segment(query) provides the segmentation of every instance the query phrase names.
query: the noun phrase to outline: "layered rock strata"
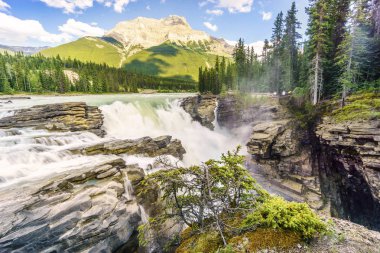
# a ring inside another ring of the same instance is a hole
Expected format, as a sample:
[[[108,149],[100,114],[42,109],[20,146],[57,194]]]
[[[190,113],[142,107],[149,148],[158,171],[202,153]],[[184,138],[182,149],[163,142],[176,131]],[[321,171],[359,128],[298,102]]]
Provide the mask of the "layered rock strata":
[[[0,119],[0,128],[11,128],[32,127],[54,131],[90,131],[100,136],[104,136],[104,132],[101,128],[103,124],[103,117],[100,110],[96,107],[86,105],[86,103],[78,102],[53,104],[33,106],[33,107],[16,111],[14,115],[3,118]]]
[[[380,138],[380,120],[348,122],[339,123],[328,117],[324,117],[322,121],[317,127],[316,134],[320,142],[320,149],[318,153],[319,169],[322,182],[322,191],[331,202],[331,211],[334,216],[341,217],[365,225],[374,229],[380,230]]]
[[[127,167],[122,159],[116,158],[110,158],[109,160],[96,165],[63,172],[48,179],[42,179],[32,183],[3,188],[0,191],[1,202],[0,207],[1,216],[0,225],[0,252],[7,252],[90,252],[112,252],[129,242],[130,246],[136,245],[137,241],[130,241],[134,232],[142,219],[140,207],[132,196],[132,190],[128,180],[129,172],[133,177],[139,169],[134,166]]]
[[[169,155],[183,160],[183,156],[186,152],[181,143],[181,141],[176,139],[172,140],[172,136],[164,136],[155,138],[145,137],[135,140],[115,140],[107,141],[97,144],[84,147],[76,148],[69,150],[75,154],[79,153],[85,155],[95,155],[102,154],[107,155],[111,154],[118,155],[122,154],[133,155],[140,155],[150,157],[156,157],[164,155]]]
[[[183,99],[181,103],[181,107],[188,113],[189,113],[193,120],[197,121],[202,125],[212,130],[216,127],[214,126],[213,122],[215,121],[215,111],[217,107],[217,96],[211,95],[200,95],[198,96],[190,97]]]

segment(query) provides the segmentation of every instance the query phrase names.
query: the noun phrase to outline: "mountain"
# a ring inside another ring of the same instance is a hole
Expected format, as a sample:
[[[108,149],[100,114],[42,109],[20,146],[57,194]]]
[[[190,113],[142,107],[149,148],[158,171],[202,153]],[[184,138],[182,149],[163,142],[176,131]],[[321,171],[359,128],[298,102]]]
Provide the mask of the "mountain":
[[[49,57],[60,55],[60,57],[66,58],[77,59],[83,61],[90,61],[96,63],[106,63],[110,66],[117,67],[121,67],[122,63],[125,59],[124,58],[124,51],[121,47],[116,44],[111,43],[106,40],[102,38],[90,37],[85,37],[77,40],[73,42],[65,44],[52,48],[47,49],[40,52],[42,54]]]
[[[49,47],[32,47],[14,46],[0,45],[0,49],[6,50],[14,52],[22,52],[27,55],[31,55],[39,52],[48,48]]]
[[[202,31],[193,30],[187,22],[185,18],[183,17],[173,15],[163,19],[158,19],[139,17],[131,21],[126,21],[118,23],[115,28],[109,31],[105,36],[113,38],[122,43],[125,47],[134,51],[132,47],[140,46],[144,49],[160,45],[168,41],[173,43],[182,44],[186,44],[193,43],[207,46],[207,50],[212,53],[224,54],[228,54],[232,53],[232,49],[227,42],[212,37]]]
[[[229,57],[232,53],[233,47],[223,40],[215,38],[202,31],[193,30],[184,17],[176,16],[171,16],[161,19],[157,19],[140,17],[129,21],[120,22],[103,37],[85,37],[69,43],[41,51],[44,56],[54,56],[59,55],[64,58],[69,58],[98,63],[105,63],[111,66],[127,68],[129,70],[146,74],[168,77],[198,80],[198,67],[202,66],[206,67],[214,64],[217,55]]]

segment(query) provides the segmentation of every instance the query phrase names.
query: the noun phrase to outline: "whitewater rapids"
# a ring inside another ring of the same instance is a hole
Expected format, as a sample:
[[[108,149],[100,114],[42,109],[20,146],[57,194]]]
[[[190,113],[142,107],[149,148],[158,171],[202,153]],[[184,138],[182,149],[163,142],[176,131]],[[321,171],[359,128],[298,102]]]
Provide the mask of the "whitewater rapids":
[[[79,96],[73,97],[34,97],[30,100],[15,100],[13,104],[4,104],[0,109],[0,118],[12,115],[15,110],[36,105],[61,102],[85,102],[90,105],[99,106],[104,117],[104,123],[103,128],[106,132],[105,139],[88,132],[65,133],[49,132],[43,130],[25,129],[0,129],[0,188],[18,182],[29,182],[35,179],[48,176],[57,173],[116,158],[112,155],[84,156],[68,152],[69,149],[89,144],[95,144],[110,139],[135,139],[147,136],[154,137],[165,135],[170,135],[181,141],[186,151],[183,162],[186,166],[198,164],[212,158],[217,158],[223,153],[234,148],[238,145],[244,145],[249,133],[249,128],[243,128],[233,132],[228,131],[217,126],[213,132],[192,119],[180,106],[180,99],[192,94],[152,95],[129,95]],[[153,163],[154,159],[136,156],[122,156],[128,164],[137,163],[145,169],[149,163]]]

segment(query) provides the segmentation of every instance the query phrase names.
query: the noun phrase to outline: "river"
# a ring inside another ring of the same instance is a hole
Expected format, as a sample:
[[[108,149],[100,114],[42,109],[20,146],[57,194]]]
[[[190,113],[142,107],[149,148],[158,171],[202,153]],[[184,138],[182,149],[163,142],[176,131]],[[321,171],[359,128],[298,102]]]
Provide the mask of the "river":
[[[0,118],[11,115],[18,109],[30,107],[36,105],[69,102],[85,102],[89,105],[98,106],[101,110],[104,117],[104,123],[103,128],[106,132],[106,136],[101,138],[89,132],[51,132],[26,128],[20,129],[0,129],[0,187],[6,186],[17,183],[29,183],[36,179],[92,163],[114,158],[109,155],[85,156],[71,154],[68,149],[88,144],[95,144],[108,139],[135,139],[146,136],[155,137],[166,135],[170,135],[180,140],[187,152],[184,157],[183,163],[187,166],[197,164],[212,158],[218,158],[220,154],[234,148],[238,145],[244,145],[249,135],[249,127],[238,129],[233,132],[220,128],[216,123],[216,129],[212,131],[191,119],[190,115],[185,112],[180,106],[180,99],[194,94],[130,94],[126,95],[97,95],[75,96],[34,96],[26,100],[14,100],[10,103],[2,103],[0,109]],[[128,164],[137,163],[144,168],[155,159],[138,156],[122,156]]]

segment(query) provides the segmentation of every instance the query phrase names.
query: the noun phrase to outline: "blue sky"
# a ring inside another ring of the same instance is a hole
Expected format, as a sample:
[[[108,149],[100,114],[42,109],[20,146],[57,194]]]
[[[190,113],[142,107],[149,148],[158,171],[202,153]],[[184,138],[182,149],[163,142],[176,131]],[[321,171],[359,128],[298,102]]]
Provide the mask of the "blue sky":
[[[68,42],[86,35],[100,36],[106,31],[114,27],[118,22],[133,19],[139,16],[155,18],[162,18],[172,14],[184,16],[194,29],[207,31],[210,35],[230,40],[236,40],[241,37],[249,43],[258,42],[270,37],[274,19],[278,12],[288,10],[292,1],[288,0],[0,0],[0,44],[31,46],[40,46],[45,45],[52,46]],[[307,21],[305,10],[308,0],[295,0],[299,12],[298,17],[303,27],[301,34],[305,30]]]

